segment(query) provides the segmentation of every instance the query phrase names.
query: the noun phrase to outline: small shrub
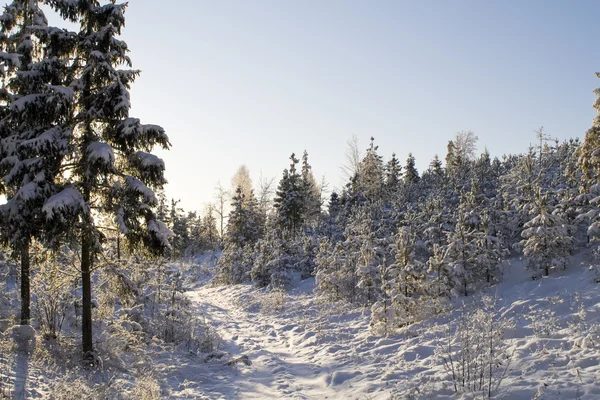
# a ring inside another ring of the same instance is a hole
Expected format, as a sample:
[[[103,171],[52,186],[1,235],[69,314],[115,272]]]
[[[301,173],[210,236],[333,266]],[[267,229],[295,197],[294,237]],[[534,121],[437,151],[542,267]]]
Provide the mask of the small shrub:
[[[129,399],[160,400],[161,398],[161,390],[157,380],[153,377],[149,375],[145,375],[136,379],[135,385],[129,394]]]
[[[41,335],[47,339],[51,338],[56,339],[60,335],[64,323],[73,307],[75,300],[74,292],[76,291],[77,283],[70,275],[64,273],[64,266],[63,264],[70,255],[65,253],[58,259],[47,258],[40,263],[39,270],[32,276],[32,290],[34,294],[32,304],[32,311],[34,319],[39,321]]]
[[[524,317],[531,322],[531,327],[535,336],[539,338],[548,338],[553,336],[559,329],[558,319],[555,317],[555,313],[549,308],[542,308],[535,305],[530,307],[530,312]]]
[[[280,312],[284,310],[285,306],[286,298],[286,292],[282,289],[273,289],[262,298],[261,308],[261,312],[268,314],[275,314]]]
[[[499,313],[496,307],[496,299],[484,297],[479,305],[463,306],[460,311],[458,322],[454,328],[449,327],[446,336],[436,351],[446,371],[449,375],[455,392],[468,392],[477,393],[486,398],[491,398],[497,391],[507,373],[511,363],[512,355],[507,349],[507,344],[504,338],[504,331],[513,325],[512,321]]]
[[[65,400],[98,399],[94,392],[93,388],[87,380],[81,377],[75,378],[71,376],[66,376],[56,380],[56,381],[51,390],[49,398],[55,400]]]

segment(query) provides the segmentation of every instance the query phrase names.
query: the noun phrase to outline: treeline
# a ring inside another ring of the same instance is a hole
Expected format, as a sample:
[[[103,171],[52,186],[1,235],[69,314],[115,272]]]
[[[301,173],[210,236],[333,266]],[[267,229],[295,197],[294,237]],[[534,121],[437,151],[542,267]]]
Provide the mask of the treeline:
[[[415,167],[415,158],[410,154],[403,166],[394,153],[385,163],[373,138],[362,156],[349,157],[350,177],[343,190],[333,192],[326,202],[321,197],[322,189],[315,181],[305,152],[301,168],[294,154],[279,183],[272,206],[266,210],[258,208],[254,197],[239,190],[233,200],[225,237],[223,255],[217,265],[217,281],[228,284],[254,280],[259,285],[282,286],[292,284],[295,280],[315,276],[318,291],[334,300],[342,300],[372,307],[374,324],[398,326],[443,310],[447,299],[457,296],[469,296],[486,286],[494,285],[502,279],[502,261],[511,255],[521,254],[526,258],[533,278],[537,279],[567,265],[567,260],[574,250],[584,247],[599,236],[600,154],[599,121],[598,117],[582,143],[577,139],[560,142],[551,138],[540,129],[537,133],[538,145],[529,148],[526,153],[492,158],[487,150],[476,155],[477,137],[470,131],[459,132],[448,144],[444,162],[436,155],[422,174]],[[357,147],[350,146],[348,154],[358,155]]]

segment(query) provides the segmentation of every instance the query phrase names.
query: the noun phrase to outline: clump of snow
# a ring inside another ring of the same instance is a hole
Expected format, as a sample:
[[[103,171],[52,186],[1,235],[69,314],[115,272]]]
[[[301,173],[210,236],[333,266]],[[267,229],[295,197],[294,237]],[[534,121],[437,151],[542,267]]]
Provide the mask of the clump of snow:
[[[164,161],[155,155],[145,152],[139,151],[135,153],[135,157],[139,160],[140,164],[145,167],[153,167],[164,168]]]
[[[120,232],[124,234],[128,234],[129,233],[129,229],[126,225],[124,217],[124,210],[121,206],[117,211],[114,220],[118,227]]]
[[[32,139],[21,142],[19,146],[25,147],[29,147],[33,149],[37,152],[43,152],[48,151],[53,148],[58,149],[66,149],[68,144],[67,138],[71,136],[71,130],[63,127],[56,126],[51,128]]]
[[[72,88],[58,85],[48,85],[48,87],[51,91],[61,95],[65,97],[66,99],[71,100],[74,98],[74,91]]]
[[[90,162],[93,163],[99,162],[105,165],[110,166],[114,165],[115,157],[114,152],[112,148],[109,144],[105,143],[97,142],[91,142],[87,148],[87,152]]]
[[[38,183],[34,181],[35,182],[30,182],[22,186],[15,194],[14,198],[21,200],[25,202],[36,198],[39,194],[40,189]]]
[[[51,219],[58,213],[65,212],[75,213],[81,210],[85,210],[86,206],[85,202],[81,194],[76,188],[69,187],[50,197],[45,203],[42,210],[46,215],[47,219]]]
[[[166,224],[161,221],[157,220],[151,220],[148,224],[148,228],[157,238],[160,242],[162,246],[166,248],[170,248],[169,239],[173,237],[174,233],[168,228]]]
[[[14,110],[21,111],[25,110],[26,107],[30,104],[32,104],[38,102],[42,96],[41,94],[29,94],[31,95],[26,95],[19,98],[12,103],[11,106]]]
[[[132,191],[140,194],[144,197],[145,201],[149,203],[150,205],[154,205],[158,204],[158,200],[153,190],[148,187],[141,181],[135,177],[127,176],[125,180],[127,188]]]

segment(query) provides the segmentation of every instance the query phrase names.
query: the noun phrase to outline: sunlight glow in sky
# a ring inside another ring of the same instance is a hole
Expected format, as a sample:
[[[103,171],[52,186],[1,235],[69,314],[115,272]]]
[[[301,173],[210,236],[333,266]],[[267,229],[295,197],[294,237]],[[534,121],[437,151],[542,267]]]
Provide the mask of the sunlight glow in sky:
[[[479,1],[314,0],[202,1],[129,0],[127,24],[121,38],[129,44],[134,67],[143,70],[132,91],[132,116],[164,126],[172,141],[172,151],[159,154],[167,162],[168,196],[181,199],[186,210],[202,209],[204,204],[213,200],[214,188],[218,181],[229,188],[231,177],[240,164],[246,164],[256,183],[260,174],[279,179],[291,153],[301,154],[305,148],[318,181],[324,175],[331,188],[343,186],[341,167],[348,138],[357,134],[361,148],[366,148],[373,135],[386,162],[394,151],[403,162],[410,151],[416,156],[418,169],[424,170],[436,152],[443,160],[447,143],[459,130],[472,129],[479,137],[480,150],[486,145],[493,156],[526,151],[529,144],[535,142],[534,130],[543,124],[546,133],[556,138],[582,137],[594,117],[592,90],[600,85],[593,72],[600,70],[600,54],[598,50],[600,2],[592,0],[566,1],[537,0]]]

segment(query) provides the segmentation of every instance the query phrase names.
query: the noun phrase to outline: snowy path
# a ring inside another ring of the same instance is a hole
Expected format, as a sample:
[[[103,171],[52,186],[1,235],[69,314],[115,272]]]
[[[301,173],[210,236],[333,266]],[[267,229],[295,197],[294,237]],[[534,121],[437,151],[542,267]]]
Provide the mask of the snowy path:
[[[275,315],[259,312],[260,302],[269,296],[263,293],[261,301],[255,289],[248,285],[224,288],[203,287],[187,294],[222,336],[224,341],[221,349],[234,356],[247,355],[252,365],[237,364],[237,373],[232,378],[230,391],[236,398],[251,399],[364,399],[389,398],[389,391],[378,385],[369,388],[368,382],[380,379],[383,373],[380,363],[360,361],[351,343],[359,339],[358,332],[363,331],[369,320],[358,313],[352,314],[350,320],[322,322],[316,312],[312,297],[298,293],[288,294],[284,311]]]
[[[250,315],[224,300],[222,296],[214,296],[215,290],[200,290],[190,294],[191,299],[197,301],[205,315],[223,336],[224,341],[223,350],[235,355],[247,355],[252,363],[249,367],[240,366],[242,377],[235,382],[237,394],[244,398],[282,398],[307,399],[319,397],[324,398],[336,398],[336,391],[329,388],[327,384],[327,376],[319,365],[315,358],[299,352],[293,348],[290,332],[295,326],[272,326],[264,315],[258,314]]]
[[[444,370],[435,354],[449,321],[455,320],[457,312],[412,325],[388,337],[377,337],[370,333],[368,312],[339,308],[333,304],[322,305],[312,294],[312,280],[285,295],[285,304],[280,312],[271,312],[263,308],[270,298],[268,293],[247,285],[220,287],[203,286],[187,294],[224,339],[222,349],[233,356],[247,355],[253,364],[233,367],[221,364],[211,365],[201,387],[206,399],[390,399],[396,388],[403,393],[418,391],[417,398],[456,399],[448,373]],[[508,399],[528,400],[532,398],[555,399],[600,399],[600,292],[584,262],[577,260],[568,271],[559,271],[542,280],[532,281],[518,260],[505,283],[489,289],[489,293],[498,295],[502,314],[513,318],[517,326],[506,333],[509,349],[514,358],[498,395]],[[534,334],[537,325],[551,330],[548,334]],[[542,311],[532,316],[532,308]]]

